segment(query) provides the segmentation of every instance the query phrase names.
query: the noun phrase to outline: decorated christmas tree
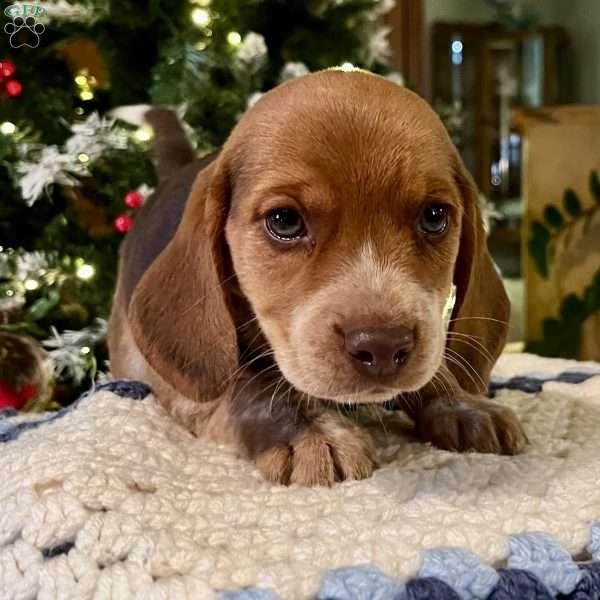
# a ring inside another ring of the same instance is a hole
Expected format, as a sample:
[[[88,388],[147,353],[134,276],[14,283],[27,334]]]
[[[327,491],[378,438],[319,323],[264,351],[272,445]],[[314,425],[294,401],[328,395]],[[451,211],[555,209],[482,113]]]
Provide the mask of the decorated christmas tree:
[[[134,127],[111,116],[112,108],[141,103],[170,106],[177,111],[199,155],[212,151],[222,143],[242,112],[264,91],[282,81],[318,69],[346,64],[386,73],[387,31],[380,18],[393,6],[393,0],[169,0],[138,1],[94,0],[83,2],[56,1],[7,4],[2,12],[4,34],[0,34],[0,348],[0,374],[0,405],[40,407],[52,402],[68,403],[107,369],[104,336],[116,272],[118,247],[126,231],[135,225],[135,213],[151,192],[156,179],[149,151],[152,138],[151,129]],[[36,370],[27,363],[44,357],[45,363]],[[44,356],[34,347],[37,342],[47,351]],[[37,372],[35,382],[23,374]],[[15,359],[20,338],[20,362]]]

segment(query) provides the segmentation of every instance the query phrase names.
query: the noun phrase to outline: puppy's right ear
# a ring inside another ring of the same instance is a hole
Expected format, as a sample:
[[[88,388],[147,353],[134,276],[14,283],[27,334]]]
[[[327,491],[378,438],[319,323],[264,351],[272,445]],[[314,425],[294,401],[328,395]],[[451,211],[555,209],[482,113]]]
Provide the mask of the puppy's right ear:
[[[226,266],[228,262],[224,232],[224,227],[229,205],[229,179],[218,157],[214,162],[199,173],[194,183],[178,228],[173,238],[144,274],[134,291],[129,309],[129,319],[136,344],[150,365],[168,384],[185,397],[200,401],[211,400],[222,394],[238,363],[238,350],[234,323],[228,307]]]

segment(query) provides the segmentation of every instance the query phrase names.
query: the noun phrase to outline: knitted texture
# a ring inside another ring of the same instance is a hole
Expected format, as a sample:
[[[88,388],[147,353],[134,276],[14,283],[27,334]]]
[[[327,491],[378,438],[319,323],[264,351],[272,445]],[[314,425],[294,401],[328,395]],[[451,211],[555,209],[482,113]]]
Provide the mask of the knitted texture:
[[[270,486],[255,468],[232,450],[197,439],[166,417],[145,385],[134,382],[111,382],[58,414],[0,414],[0,599],[194,599],[259,600],[317,598],[321,600],[528,599],[600,597],[600,571],[597,564],[577,565],[571,557],[587,549],[595,560],[600,560],[600,528],[590,526],[600,519],[600,365],[542,359],[527,355],[504,355],[495,369],[495,401],[513,408],[522,419],[531,442],[525,453],[516,457],[447,453],[414,440],[402,414],[389,412],[384,416],[385,430],[376,418],[366,424],[376,437],[382,467],[368,480],[338,484],[331,489]]]

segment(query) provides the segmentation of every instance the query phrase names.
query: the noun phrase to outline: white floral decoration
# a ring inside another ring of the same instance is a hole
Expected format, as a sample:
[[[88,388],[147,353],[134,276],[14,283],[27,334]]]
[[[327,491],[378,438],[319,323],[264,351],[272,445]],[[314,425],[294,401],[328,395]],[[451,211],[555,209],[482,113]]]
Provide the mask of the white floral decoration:
[[[77,386],[90,371],[95,375],[96,365],[92,348],[106,337],[107,327],[106,320],[98,318],[94,324],[77,331],[67,330],[60,333],[52,326],[52,337],[41,343],[48,351],[48,357],[51,362],[55,377],[60,377],[65,375],[74,381]]]
[[[302,62],[287,62],[282,69],[280,75],[279,79],[281,82],[297,78],[305,75],[309,73],[310,71],[306,65]]]
[[[129,133],[115,126],[114,120],[99,116],[97,112],[92,114],[84,120],[70,126],[72,134],[65,143],[62,150],[56,145],[42,147],[31,145],[21,151],[22,160],[16,164],[16,170],[20,177],[18,181],[22,196],[28,206],[32,206],[52,184],[75,186],[81,185],[78,178],[89,176],[89,165],[99,158],[103,153],[110,149],[124,149],[128,146]],[[83,154],[86,160],[80,160]]]
[[[22,281],[33,275],[37,277],[43,276],[47,271],[49,267],[48,260],[45,254],[41,252],[24,252],[16,255],[14,262],[14,276]]]
[[[374,8],[370,11],[370,15],[369,15],[372,20],[375,20],[391,11],[396,5],[396,0],[380,0],[376,4]]]
[[[108,2],[104,2],[103,5],[87,5],[80,2],[75,3],[64,0],[47,0],[39,3],[39,5],[45,12],[40,16],[43,22],[55,21],[60,22],[66,22],[83,23],[90,26],[109,12]]]
[[[265,40],[263,36],[255,32],[250,32],[244,36],[241,44],[237,50],[235,55],[235,59],[239,66],[247,68],[254,72],[258,71],[262,67],[266,61],[267,55],[267,48]]]
[[[403,76],[400,72],[396,71],[391,72],[385,76],[386,79],[402,87],[406,86],[405,85],[405,80]]]
[[[23,160],[17,163],[15,168],[20,177],[18,181],[22,196],[28,206],[32,206],[50,185],[55,183],[66,185],[78,186],[80,183],[75,175],[86,174],[82,164],[73,161],[72,156],[62,153],[56,145],[44,147],[38,153],[34,152],[32,161],[28,160]]]
[[[391,50],[388,37],[392,27],[386,26],[379,26],[371,34],[368,39],[367,49],[369,62],[380,62],[385,64],[391,55]]]

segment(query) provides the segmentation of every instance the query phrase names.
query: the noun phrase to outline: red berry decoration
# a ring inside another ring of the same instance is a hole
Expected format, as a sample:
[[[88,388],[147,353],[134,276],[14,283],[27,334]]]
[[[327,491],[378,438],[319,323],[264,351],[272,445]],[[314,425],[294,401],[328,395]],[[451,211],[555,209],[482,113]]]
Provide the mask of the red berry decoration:
[[[7,78],[11,78],[16,72],[16,68],[15,63],[7,59],[0,61],[0,76]]]
[[[128,215],[124,214],[116,217],[114,221],[114,226],[117,231],[122,234],[126,233],[130,230],[133,225],[133,219]]]
[[[8,408],[21,409],[25,403],[25,399],[21,398],[18,392],[7,383],[0,381],[0,410]]]
[[[139,192],[135,191],[130,191],[125,195],[124,200],[125,205],[130,208],[135,210],[141,207],[144,201],[143,196]]]
[[[5,84],[5,89],[8,96],[14,98],[18,97],[22,94],[23,86],[20,81],[16,80],[10,80]]]

